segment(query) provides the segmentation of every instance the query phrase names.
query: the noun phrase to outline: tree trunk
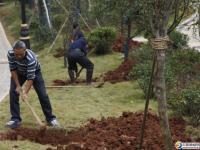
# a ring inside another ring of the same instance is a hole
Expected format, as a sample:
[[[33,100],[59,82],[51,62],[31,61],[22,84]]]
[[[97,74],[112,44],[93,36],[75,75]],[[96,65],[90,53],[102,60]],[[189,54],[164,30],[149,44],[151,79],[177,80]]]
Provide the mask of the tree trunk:
[[[120,33],[122,37],[124,34],[124,22],[123,13],[121,14],[120,25],[120,32],[122,33]]]
[[[156,70],[154,79],[155,79],[154,85],[155,89],[155,95],[158,102],[158,110],[160,121],[161,129],[162,131],[165,144],[166,150],[172,150],[172,139],[170,130],[169,125],[167,110],[166,95],[165,78],[164,74],[165,62],[165,50],[157,50],[156,55],[156,62],[157,62],[156,66]]]
[[[72,8],[73,14],[72,15],[73,19],[72,17],[73,21],[74,24],[75,22],[78,23],[79,21],[79,13],[81,13],[80,10],[80,0],[74,0],[72,6],[73,4]]]
[[[39,18],[40,24],[44,25],[47,24],[46,21],[45,16],[45,12],[43,2],[42,0],[38,0],[39,16]]]
[[[33,0],[34,6],[33,5],[34,11],[37,13],[35,14],[39,14],[39,10],[38,5],[39,7],[38,2],[38,0]]]
[[[198,16],[199,14],[198,18],[199,16],[198,21],[198,25],[199,37],[200,35],[200,4],[198,4]]]
[[[124,54],[125,58],[124,56],[124,60],[127,60],[129,55],[130,44],[131,30],[131,21],[128,21],[127,26],[127,31],[126,44]]]
[[[92,7],[91,0],[88,0],[88,11],[91,12]]]
[[[48,0],[47,1],[43,0],[43,6],[44,6],[45,14],[46,14],[46,19],[47,21],[46,22],[47,23],[50,30],[52,28],[51,20],[50,20],[50,15],[49,15],[49,12],[50,12],[50,1]],[[47,2],[49,2],[47,3]],[[47,5],[48,4],[48,5]]]
[[[39,17],[40,23],[41,25],[48,26],[50,30],[52,27],[52,26],[49,14],[50,8],[47,7],[50,7],[50,0],[46,1],[47,0],[38,0],[39,13]],[[48,2],[48,6],[47,4],[46,2]]]

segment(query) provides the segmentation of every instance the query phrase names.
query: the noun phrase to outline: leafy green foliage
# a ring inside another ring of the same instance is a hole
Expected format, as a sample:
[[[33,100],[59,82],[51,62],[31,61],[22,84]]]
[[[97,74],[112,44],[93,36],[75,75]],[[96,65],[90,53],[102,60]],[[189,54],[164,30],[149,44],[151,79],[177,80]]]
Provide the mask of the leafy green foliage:
[[[40,25],[39,20],[39,18],[35,16],[34,16],[32,21],[30,25],[30,35],[32,35],[34,41],[35,41],[39,44],[41,44],[48,43],[48,42],[53,40],[54,39],[54,35],[55,33],[53,31],[49,30],[49,28],[48,27],[44,25]]]
[[[91,32],[89,36],[89,42],[91,42],[95,47],[95,53],[98,55],[102,55],[107,54],[111,52],[111,45],[114,40],[116,36],[116,32],[115,28],[111,27],[100,27],[102,28],[97,28],[92,31]]]
[[[190,125],[191,126],[187,126],[186,129],[186,134],[191,135],[192,139],[195,141],[199,140],[200,138],[200,127],[197,127],[197,128]]]
[[[146,96],[148,89],[148,85],[150,78],[151,71],[153,50],[150,47],[150,45],[142,45],[142,47],[140,48],[130,56],[135,60],[137,64],[135,65],[133,69],[130,73],[130,77],[133,79],[137,79],[138,82],[142,90],[143,90]]]
[[[180,92],[180,90],[185,88],[197,80],[200,80],[200,53],[197,51],[193,49],[189,49],[187,50],[175,51],[169,58],[168,62],[171,67],[171,71],[172,70],[174,74],[174,78],[176,81],[176,86],[175,90],[178,92]]]
[[[187,117],[189,122],[195,127],[199,125],[200,123],[200,86],[198,85],[196,85],[196,86],[188,88],[183,90],[180,95],[173,97],[175,98],[170,99],[168,103],[171,109],[176,113],[181,116],[185,116]]]
[[[150,77],[151,73],[153,57],[153,51],[150,45],[143,45],[142,47],[135,52],[134,53],[132,56],[133,58],[136,62],[136,64],[130,74],[130,77],[133,79],[137,79],[140,86],[143,90],[146,96],[148,90]],[[173,87],[174,87],[176,81],[174,79],[174,74],[169,63],[167,63],[165,69],[165,76],[167,87],[166,86],[167,90],[168,90]],[[153,94],[152,95],[153,97]]]
[[[60,31],[59,30],[65,19],[66,18],[64,14],[56,14],[52,16],[52,21],[53,27],[56,31]]]
[[[187,35],[181,34],[181,33],[177,31],[173,31],[172,33],[171,31],[169,38],[170,36],[170,40],[174,43],[172,43],[172,48],[175,49],[180,49],[187,45],[188,37]]]
[[[137,80],[142,90],[144,91],[145,95],[147,95],[148,88],[148,84],[150,79],[151,70],[151,66],[152,62],[149,61],[149,63],[139,64],[134,67],[134,72],[133,70],[130,74],[131,77],[137,78]]]

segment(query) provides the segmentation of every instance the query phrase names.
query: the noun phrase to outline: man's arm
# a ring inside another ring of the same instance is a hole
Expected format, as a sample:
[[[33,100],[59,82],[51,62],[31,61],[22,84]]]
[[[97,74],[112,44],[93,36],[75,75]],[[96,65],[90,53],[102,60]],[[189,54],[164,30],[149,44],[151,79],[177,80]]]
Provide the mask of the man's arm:
[[[33,80],[27,80],[23,91],[23,94],[28,94],[30,89],[31,89],[31,88],[33,84]]]
[[[13,58],[14,58],[14,51],[10,50],[9,50],[7,54],[8,62],[9,62],[9,66],[11,74],[11,76],[14,81],[16,85],[16,91],[19,95],[20,94],[21,88],[21,86],[19,82],[17,73],[16,68],[17,70],[17,65]]]
[[[18,77],[16,70],[12,70],[14,71],[11,71],[11,76],[14,81],[16,85],[16,91],[19,95],[20,93],[21,89],[22,91],[21,86],[19,82]]]

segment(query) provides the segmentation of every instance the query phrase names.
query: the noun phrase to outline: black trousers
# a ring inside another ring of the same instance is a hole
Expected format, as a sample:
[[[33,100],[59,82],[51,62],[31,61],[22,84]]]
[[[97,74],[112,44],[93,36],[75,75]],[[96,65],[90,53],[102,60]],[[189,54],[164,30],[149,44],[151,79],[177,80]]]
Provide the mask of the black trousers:
[[[70,51],[67,56],[68,64],[68,69],[71,70],[75,70],[77,73],[77,63],[88,70],[93,70],[94,66],[94,65],[80,49],[77,49]]]
[[[42,75],[40,71],[38,71],[34,80],[33,81],[33,86],[38,96],[43,112],[46,118],[47,123],[48,122],[54,118],[56,117],[52,114],[52,109],[50,101],[48,96],[46,92],[44,81]],[[11,120],[17,120],[21,121],[22,120],[20,116],[20,110],[19,99],[19,95],[16,91],[16,85],[13,79],[11,77],[10,92],[10,104]],[[18,74],[18,77],[21,87],[27,79],[26,76],[25,76]]]

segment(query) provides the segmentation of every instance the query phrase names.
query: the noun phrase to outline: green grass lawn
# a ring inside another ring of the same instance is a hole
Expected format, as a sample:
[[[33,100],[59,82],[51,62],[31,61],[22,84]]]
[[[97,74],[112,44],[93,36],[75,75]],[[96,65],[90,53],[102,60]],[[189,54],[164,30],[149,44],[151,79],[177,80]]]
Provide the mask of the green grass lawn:
[[[49,147],[52,147],[49,145],[43,145],[35,143],[32,143],[28,141],[2,141],[4,142],[0,142],[0,149],[3,150],[37,150],[35,149],[40,150],[45,150]]]

